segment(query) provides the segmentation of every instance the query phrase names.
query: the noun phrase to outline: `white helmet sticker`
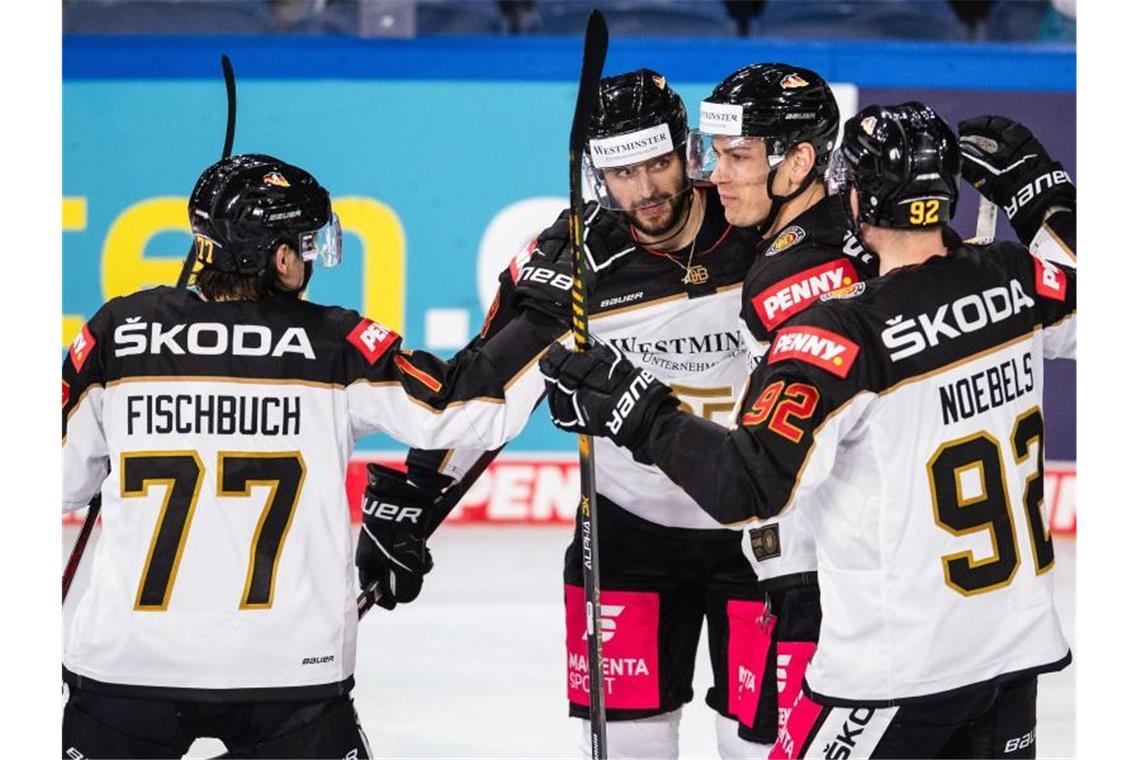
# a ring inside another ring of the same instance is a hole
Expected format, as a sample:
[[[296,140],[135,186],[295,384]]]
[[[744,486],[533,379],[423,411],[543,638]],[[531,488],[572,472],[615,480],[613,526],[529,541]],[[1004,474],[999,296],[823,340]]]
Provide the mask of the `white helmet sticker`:
[[[617,136],[589,140],[590,157],[594,166],[598,168],[608,168],[635,164],[668,153],[674,149],[674,144],[667,124],[662,123],[653,127]]]
[[[725,104],[702,101],[700,108],[700,131],[706,134],[738,136],[742,134],[743,112],[743,105]]]

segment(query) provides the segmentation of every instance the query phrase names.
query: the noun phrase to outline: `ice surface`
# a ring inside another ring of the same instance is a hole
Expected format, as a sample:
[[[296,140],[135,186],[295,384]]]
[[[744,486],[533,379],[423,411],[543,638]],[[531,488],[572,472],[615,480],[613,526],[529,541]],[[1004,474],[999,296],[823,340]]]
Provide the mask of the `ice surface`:
[[[561,567],[571,531],[568,527],[495,527],[444,527],[431,541],[436,564],[418,601],[392,612],[376,608],[361,622],[355,702],[375,755],[382,758],[502,757],[553,758],[577,757],[578,728],[566,715]],[[1039,686],[1038,758],[1053,758],[1075,755],[1075,664],[1061,673],[1042,676]],[[716,758],[713,712],[703,704],[703,694],[712,683],[703,642],[696,670],[693,702],[686,707],[681,725],[681,755],[685,758]],[[1056,599],[1067,637],[1078,655],[1075,633],[1075,539],[1056,536]],[[202,758],[222,754],[222,743],[206,739],[196,742],[187,757]],[[85,586],[86,561],[73,590],[73,597]],[[75,532],[69,530],[64,540],[64,555],[69,551]]]

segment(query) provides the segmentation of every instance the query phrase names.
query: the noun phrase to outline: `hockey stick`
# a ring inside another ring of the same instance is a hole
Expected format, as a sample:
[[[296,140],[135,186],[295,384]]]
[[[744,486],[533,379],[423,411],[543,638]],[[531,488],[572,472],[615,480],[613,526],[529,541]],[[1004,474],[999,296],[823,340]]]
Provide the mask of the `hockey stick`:
[[[601,74],[608,46],[608,31],[602,14],[594,9],[588,19],[577,100],[572,123],[569,148],[570,192],[570,229],[573,248],[572,331],[576,351],[586,351],[589,345],[587,292],[585,286],[586,261],[583,242],[582,160],[587,141],[589,120],[598,98]],[[594,760],[604,760],[607,756],[605,701],[601,636],[598,538],[593,439],[587,435],[579,435],[580,482],[580,514],[583,576],[586,601],[586,632],[588,655],[591,756]]]
[[[101,495],[96,495],[89,504],[87,513],[64,570],[62,581],[62,603],[65,603],[71,585],[101,509]],[[228,158],[231,154],[236,122],[236,84],[233,70],[228,56],[222,54],[221,61],[227,94],[227,124],[222,159]],[[186,287],[195,261],[195,247],[192,242],[175,286],[179,289]]]

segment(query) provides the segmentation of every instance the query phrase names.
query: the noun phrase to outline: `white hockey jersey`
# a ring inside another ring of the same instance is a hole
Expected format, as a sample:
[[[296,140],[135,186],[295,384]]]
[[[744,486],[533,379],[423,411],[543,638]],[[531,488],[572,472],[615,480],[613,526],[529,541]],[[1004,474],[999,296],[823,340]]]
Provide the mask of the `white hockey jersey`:
[[[400,350],[400,336],[354,313],[281,296],[271,301],[207,303],[191,291],[158,288],[108,302],[82,330],[63,361],[63,510],[82,508],[97,493],[101,494],[103,531],[93,550],[91,581],[80,599],[66,640],[64,665],[74,686],[116,691],[146,689],[209,699],[264,699],[335,694],[351,687],[356,641],[356,587],[345,473],[355,438],[378,430],[418,446],[500,445],[522,428],[532,408],[507,401],[507,386],[543,385],[535,365],[516,360],[546,345],[541,329],[508,333],[475,357],[449,365],[425,353]]]
[[[806,674],[805,692],[823,704],[891,704],[938,695],[965,686],[1063,668],[1071,659],[1052,602],[1053,549],[1042,507],[1044,440],[1042,404],[1042,359],[1075,355],[1076,272],[1033,256],[1018,244],[998,243],[985,248],[956,243],[947,254],[831,296],[781,327],[753,380],[736,429],[727,433],[679,412],[661,413],[638,457],[654,461],[722,523],[739,525],[791,510],[802,512],[816,540],[823,618],[819,646]]]

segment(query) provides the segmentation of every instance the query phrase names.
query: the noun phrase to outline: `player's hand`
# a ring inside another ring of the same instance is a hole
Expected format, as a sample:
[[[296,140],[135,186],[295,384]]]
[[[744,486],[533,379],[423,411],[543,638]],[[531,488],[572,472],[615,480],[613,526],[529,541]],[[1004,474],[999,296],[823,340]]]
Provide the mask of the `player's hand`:
[[[514,293],[515,305],[536,308],[556,316],[569,315],[570,295],[573,278],[573,249],[570,231],[570,209],[565,209],[551,226],[542,232],[536,240],[536,250],[520,270],[517,287]],[[627,261],[627,257],[636,250],[625,219],[619,213],[601,208],[595,201],[585,205],[583,216],[583,239],[586,267],[584,283],[588,295],[595,291],[599,278],[607,276]]]
[[[553,423],[561,429],[573,432],[608,437],[622,447],[637,449],[648,435],[655,416],[663,406],[676,406],[678,402],[667,386],[644,370],[638,369],[616,349],[608,344],[595,344],[584,352],[574,352],[554,342],[540,361],[540,370],[546,379],[549,405]]]
[[[964,120],[958,124],[959,138],[963,158],[962,167],[963,177],[985,197],[1002,207],[1022,242],[1028,244],[1043,223],[1048,210],[1057,206],[1076,211],[1076,191],[1071,179],[1060,163],[1054,161],[1028,128],[1019,123],[999,116],[983,115]]]
[[[362,590],[375,583],[375,603],[391,611],[398,603],[412,602],[422,589],[423,578],[433,567],[432,555],[426,545],[426,536],[436,494],[410,483],[402,472],[376,464],[367,466],[369,483],[364,492],[362,504],[363,522],[357,545],[355,560]]]

